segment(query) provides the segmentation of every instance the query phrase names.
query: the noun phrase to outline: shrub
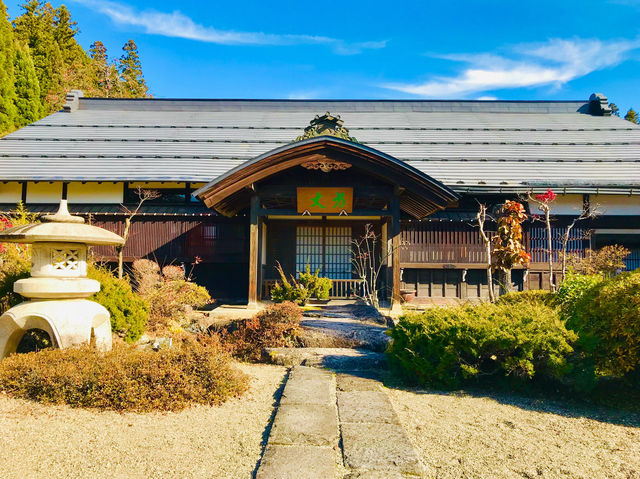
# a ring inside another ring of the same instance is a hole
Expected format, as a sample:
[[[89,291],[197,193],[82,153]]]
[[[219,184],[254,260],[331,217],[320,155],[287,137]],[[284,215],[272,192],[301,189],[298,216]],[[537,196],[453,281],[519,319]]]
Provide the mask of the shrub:
[[[185,321],[189,308],[200,308],[211,302],[211,296],[205,288],[194,283],[185,278],[184,270],[180,266],[172,265],[164,266],[161,270],[156,262],[145,259],[135,260],[132,266],[134,281],[137,286],[137,292],[150,304],[150,315],[149,328],[154,330],[175,329],[180,327],[181,323]]]
[[[246,388],[246,377],[231,367],[229,358],[213,340],[203,343],[182,337],[173,348],[157,351],[142,351],[129,345],[117,344],[111,352],[101,353],[88,346],[66,349],[53,349],[32,353],[12,355],[0,362],[0,390],[20,398],[55,404],[67,404],[74,407],[81,407],[143,412],[155,410],[176,411],[193,404],[220,404],[230,397],[241,394]]]
[[[513,305],[519,305],[523,303],[528,303],[539,304],[553,307],[556,303],[556,298],[553,292],[543,290],[526,290],[528,291],[514,292],[507,293],[496,300],[496,304]]]
[[[302,309],[292,302],[284,302],[280,304],[270,305],[264,310],[256,314],[253,318],[239,321],[219,333],[220,340],[233,355],[240,359],[250,361],[259,361],[262,357],[263,349],[273,347],[289,347],[294,346],[299,342],[300,330],[299,326],[302,315]]]
[[[452,308],[433,308],[422,313],[402,317],[398,325],[389,331],[392,341],[387,351],[392,365],[396,367],[405,378],[423,385],[451,388],[459,387],[463,382],[484,376],[504,376],[528,380],[536,376],[559,378],[568,371],[567,357],[573,351],[572,344],[576,339],[576,335],[566,329],[556,309],[540,304],[522,302],[516,309],[510,304],[485,304]]]
[[[586,275],[569,272],[559,286],[557,293],[557,301],[560,305],[562,309],[564,317],[567,318],[574,316],[574,310],[581,298],[594,287],[603,281],[602,276],[598,274]]]
[[[88,265],[88,277],[101,282],[101,290],[90,298],[103,306],[109,311],[111,318],[111,330],[129,342],[134,342],[142,335],[149,317],[149,306],[143,298],[134,293],[127,279],[117,279],[108,268],[98,265]]]
[[[311,296],[311,290],[301,281],[296,280],[294,276],[292,275],[289,282],[280,264],[278,263],[276,267],[281,279],[282,284],[279,282],[276,283],[271,292],[271,298],[275,303],[292,302],[301,306],[305,305]]]
[[[601,281],[591,277],[575,277],[573,284],[585,283],[584,287],[571,289],[568,284],[563,305],[563,313],[567,319],[567,326],[579,333],[580,352],[585,359],[592,361],[597,373],[601,375],[611,375],[620,377],[640,369],[640,271],[633,271]]]
[[[9,249],[0,254],[0,315],[10,308],[24,300],[21,296],[13,291],[13,286],[16,281],[26,278],[30,276],[30,264],[29,260],[13,253]]]
[[[617,271],[625,269],[626,266],[623,260],[630,254],[630,250],[620,245],[606,246],[597,250],[587,250],[585,257],[580,257],[576,255],[567,254],[567,266],[573,271],[580,274],[591,275],[600,274],[609,277],[614,275]]]
[[[320,267],[312,274],[310,270],[310,265],[307,261],[305,271],[299,274],[298,282],[308,289],[310,296],[321,300],[328,299],[332,283],[331,279],[324,277],[319,276]]]

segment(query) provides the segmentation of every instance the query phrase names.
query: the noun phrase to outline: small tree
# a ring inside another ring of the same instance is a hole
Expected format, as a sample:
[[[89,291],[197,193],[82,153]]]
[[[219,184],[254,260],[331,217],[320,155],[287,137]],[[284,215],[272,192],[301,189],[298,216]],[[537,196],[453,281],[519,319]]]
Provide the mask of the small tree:
[[[630,108],[626,114],[624,118],[626,120],[631,122],[635,124],[638,124],[638,116],[634,109]]]
[[[562,275],[563,279],[566,275],[567,265],[567,260],[568,254],[567,250],[571,232],[575,225],[580,221],[597,217],[599,214],[597,206],[593,208],[583,209],[582,213],[577,217],[572,220],[567,226],[565,230],[561,239],[562,247],[561,255],[562,265]]]
[[[544,217],[543,221],[545,225],[547,237],[548,266],[550,286],[552,291],[556,292],[556,286],[554,278],[553,263],[553,242],[551,224],[551,212],[552,204],[558,196],[549,188],[546,193],[533,196],[530,191],[527,195],[527,199],[538,206]]]
[[[382,268],[392,254],[398,253],[392,248],[390,249],[385,246],[380,244],[380,235],[376,235],[371,224],[366,224],[364,234],[359,238],[352,240],[352,263],[356,276],[362,280],[362,290],[361,294],[354,294],[368,304],[377,308],[379,305],[379,291],[378,282]]]
[[[138,187],[136,193],[139,199],[138,203],[135,209],[131,210],[122,204],[122,207],[126,214],[125,220],[125,224],[122,236],[124,240],[122,245],[117,246],[118,260],[118,278],[121,280],[124,274],[123,269],[123,252],[130,234],[131,221],[137,214],[145,201],[155,199],[160,197],[160,193],[155,190],[149,190]]]
[[[516,201],[507,200],[501,208],[501,215],[497,221],[498,227],[496,236],[493,237],[493,268],[503,272],[503,278],[501,290],[508,293],[512,289],[511,272],[512,268],[517,265],[524,265],[528,266],[530,258],[522,243],[523,235],[522,223],[527,217],[524,206],[520,203]]]
[[[486,270],[487,272],[487,279],[489,294],[489,298],[491,302],[495,302],[495,297],[493,289],[493,283],[492,270],[493,266],[492,261],[491,236],[485,231],[485,225],[487,218],[487,207],[483,204],[479,204],[479,209],[476,218],[481,238],[482,238],[485,249],[487,260]]]

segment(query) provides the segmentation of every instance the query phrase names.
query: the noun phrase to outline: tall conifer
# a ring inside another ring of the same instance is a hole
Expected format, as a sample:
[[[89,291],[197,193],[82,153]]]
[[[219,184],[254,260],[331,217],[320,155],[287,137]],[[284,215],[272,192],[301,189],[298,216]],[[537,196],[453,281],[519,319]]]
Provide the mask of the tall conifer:
[[[14,128],[17,115],[15,104],[16,95],[15,88],[14,63],[15,53],[15,43],[11,25],[8,19],[6,7],[3,1],[0,0],[0,134],[4,133]]]
[[[149,96],[148,89],[142,73],[142,68],[135,42],[131,39],[124,45],[123,50],[125,53],[121,56],[119,64],[119,69],[123,84],[124,96],[127,97],[137,98]]]
[[[15,64],[15,80],[17,116],[16,126],[20,127],[36,121],[41,118],[43,113],[40,95],[40,88],[34,65],[27,46],[18,46],[16,49]]]
[[[55,10],[48,4],[43,5],[39,0],[29,0],[22,6],[24,13],[13,21],[16,36],[20,42],[28,46],[31,54],[41,91],[41,100],[47,114],[61,106],[65,94],[63,82],[64,63],[60,49],[54,35],[53,27],[55,16]]]

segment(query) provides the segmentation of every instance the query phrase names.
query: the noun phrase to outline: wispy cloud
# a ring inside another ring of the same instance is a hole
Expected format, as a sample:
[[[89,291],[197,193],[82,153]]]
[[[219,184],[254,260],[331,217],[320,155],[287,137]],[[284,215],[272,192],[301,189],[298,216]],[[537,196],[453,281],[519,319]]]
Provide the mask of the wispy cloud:
[[[422,83],[389,83],[381,86],[385,88],[424,97],[438,97],[442,98],[463,97],[472,94],[495,90],[550,85],[560,86],[572,80],[586,75],[594,71],[617,65],[626,59],[631,51],[640,48],[640,40],[603,41],[596,39],[553,39],[544,43],[519,45],[512,48],[509,55],[480,54],[440,55],[440,58],[465,63],[466,67],[458,75],[450,77],[436,77]]]
[[[351,55],[360,53],[365,50],[385,48],[387,40],[350,43],[343,40],[331,37],[311,35],[283,34],[274,34],[259,32],[248,32],[221,30],[196,23],[190,18],[177,10],[170,13],[148,10],[139,11],[128,5],[110,1],[88,0],[71,0],[85,5],[106,15],[117,24],[141,27],[146,33],[225,45],[254,45],[281,46],[306,44],[311,45],[326,45],[339,55]]]

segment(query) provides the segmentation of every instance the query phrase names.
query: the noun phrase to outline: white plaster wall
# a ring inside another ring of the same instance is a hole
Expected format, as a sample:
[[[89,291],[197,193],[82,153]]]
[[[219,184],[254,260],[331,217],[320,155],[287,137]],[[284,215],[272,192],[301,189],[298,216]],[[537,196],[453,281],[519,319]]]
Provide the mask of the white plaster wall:
[[[0,183],[0,203],[17,203],[21,200],[22,190],[22,184],[17,182],[12,182],[8,183]]]
[[[124,183],[102,182],[104,183],[90,183],[72,182],[68,184],[67,197],[70,205],[79,204],[95,203],[110,204],[121,204],[123,201]]]
[[[28,182],[27,187],[27,204],[36,203],[59,203],[62,195],[62,182],[40,182],[36,183],[32,182]]]
[[[603,216],[614,215],[640,215],[640,196],[614,195],[590,195],[590,202],[592,206],[599,205],[598,210]]]
[[[583,194],[568,194],[564,195],[558,194],[552,205],[552,215],[579,215],[582,213],[583,205]],[[529,202],[529,207],[532,214],[540,214],[541,212],[536,204],[532,202]]]

